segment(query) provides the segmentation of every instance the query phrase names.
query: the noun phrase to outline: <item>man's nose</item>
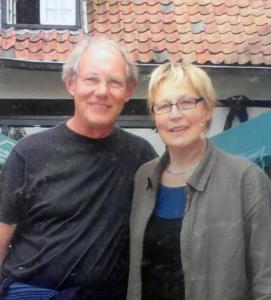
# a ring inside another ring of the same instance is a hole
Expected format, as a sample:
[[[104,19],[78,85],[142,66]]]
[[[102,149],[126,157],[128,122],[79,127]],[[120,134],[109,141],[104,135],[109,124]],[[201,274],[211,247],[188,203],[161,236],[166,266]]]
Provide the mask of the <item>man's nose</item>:
[[[108,89],[107,82],[108,81],[103,81],[101,80],[97,85],[95,91],[98,95],[102,95],[106,94]]]

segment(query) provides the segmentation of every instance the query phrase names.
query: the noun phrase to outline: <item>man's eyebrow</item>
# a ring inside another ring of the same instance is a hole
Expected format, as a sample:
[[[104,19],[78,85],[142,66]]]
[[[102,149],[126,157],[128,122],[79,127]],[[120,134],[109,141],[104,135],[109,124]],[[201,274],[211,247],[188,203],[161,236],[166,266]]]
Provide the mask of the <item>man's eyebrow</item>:
[[[88,72],[87,71],[86,76],[95,75],[93,76],[98,76],[98,74],[94,72]]]
[[[113,80],[124,81],[125,81],[125,78],[121,78],[120,76],[112,75],[113,76],[109,76],[109,79]]]

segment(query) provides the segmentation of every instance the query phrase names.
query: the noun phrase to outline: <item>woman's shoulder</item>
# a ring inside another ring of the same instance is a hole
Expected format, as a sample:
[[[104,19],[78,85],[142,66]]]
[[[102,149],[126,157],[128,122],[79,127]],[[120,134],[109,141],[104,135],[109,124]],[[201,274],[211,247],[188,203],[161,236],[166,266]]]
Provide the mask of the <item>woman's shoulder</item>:
[[[155,158],[145,163],[138,169],[136,174],[139,175],[137,174],[144,175],[142,174],[147,174],[153,171],[154,169],[158,164],[160,160],[160,158],[158,157],[156,158]]]
[[[241,155],[232,154],[225,151],[216,147],[214,147],[214,151],[216,152],[216,158],[217,163],[216,164],[218,168],[222,168],[224,167],[227,172],[228,173],[232,173],[230,172],[242,174],[249,172],[250,173],[264,173],[264,172],[258,165],[247,158],[246,158]]]

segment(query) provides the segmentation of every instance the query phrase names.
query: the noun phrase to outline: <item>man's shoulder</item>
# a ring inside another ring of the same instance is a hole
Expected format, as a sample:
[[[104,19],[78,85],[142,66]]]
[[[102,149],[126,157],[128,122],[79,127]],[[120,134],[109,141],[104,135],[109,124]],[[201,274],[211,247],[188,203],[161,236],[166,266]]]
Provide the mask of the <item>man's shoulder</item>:
[[[47,145],[48,147],[48,144],[54,136],[59,136],[59,130],[62,125],[57,125],[57,126],[34,133],[31,134],[26,136],[19,140],[15,146],[14,147],[15,150],[21,150],[19,151],[25,150],[29,150],[33,148],[38,148],[43,147]]]
[[[155,150],[151,144],[145,139],[133,133],[127,131],[120,128],[117,128],[117,134],[119,138],[119,139],[116,146],[122,156],[132,164],[134,164],[137,168],[146,162],[151,160],[156,157],[157,157],[157,154]]]
[[[130,141],[133,141],[144,140],[143,138],[138,135],[135,134],[122,128],[118,127],[116,127],[115,130],[118,135],[124,139],[126,139]]]
[[[133,147],[136,146],[137,151],[138,149],[138,147],[146,147],[151,148],[153,149],[152,145],[144,138],[136,134],[129,131],[125,130],[121,128],[118,128],[116,129],[120,137],[129,145]]]

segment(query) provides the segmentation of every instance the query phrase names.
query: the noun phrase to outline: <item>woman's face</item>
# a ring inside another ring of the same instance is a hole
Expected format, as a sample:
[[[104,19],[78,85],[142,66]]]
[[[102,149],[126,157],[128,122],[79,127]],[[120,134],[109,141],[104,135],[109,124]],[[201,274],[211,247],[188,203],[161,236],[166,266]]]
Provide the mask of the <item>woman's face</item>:
[[[206,106],[204,105],[204,101],[199,101],[193,109],[184,110],[179,106],[179,110],[176,105],[171,106],[171,112],[160,114],[154,114],[154,118],[156,126],[161,138],[168,148],[174,149],[176,148],[181,149],[188,148],[202,142],[202,135],[205,134],[207,121],[211,119],[212,112],[207,110]],[[160,85],[155,94],[155,105],[168,104],[175,104],[175,103],[190,99],[196,99],[200,97],[192,85],[189,79],[185,78],[181,83],[177,83],[171,79],[167,79]]]

